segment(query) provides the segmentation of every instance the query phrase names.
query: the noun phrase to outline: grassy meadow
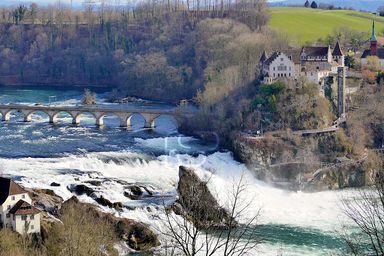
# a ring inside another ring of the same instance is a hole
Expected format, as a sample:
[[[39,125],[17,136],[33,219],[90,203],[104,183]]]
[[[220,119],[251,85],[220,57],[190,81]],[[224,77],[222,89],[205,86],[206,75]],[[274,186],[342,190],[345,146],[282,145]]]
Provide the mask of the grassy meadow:
[[[347,27],[359,31],[367,31],[367,35],[371,30],[372,20],[376,20],[376,30],[378,35],[383,35],[384,27],[384,18],[373,15],[373,14],[356,11],[346,10],[325,10],[305,8],[285,8],[270,8],[271,16],[270,25],[271,27],[285,32],[297,40],[297,43],[301,44],[315,41],[321,38],[324,38],[338,28],[343,27]]]

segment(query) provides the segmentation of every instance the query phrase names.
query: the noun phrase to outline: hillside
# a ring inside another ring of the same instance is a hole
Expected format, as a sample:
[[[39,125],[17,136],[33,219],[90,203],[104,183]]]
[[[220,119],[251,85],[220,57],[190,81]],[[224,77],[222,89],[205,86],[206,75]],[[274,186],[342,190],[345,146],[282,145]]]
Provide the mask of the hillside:
[[[379,6],[383,4],[382,0],[329,0],[322,0],[318,2],[320,2],[326,4],[331,4],[337,6],[339,6],[345,8],[352,8],[356,10],[363,10],[372,12],[376,12]],[[271,0],[270,2],[280,6],[297,5],[302,5],[306,1],[300,0]]]
[[[384,28],[384,18],[367,13],[347,10],[318,10],[303,8],[270,8],[271,15],[270,26],[273,28],[284,31],[288,33],[301,44],[318,40],[320,38],[324,38],[338,28],[345,26],[358,31],[370,31],[372,23],[372,19],[375,19],[377,24],[377,30],[382,36]]]

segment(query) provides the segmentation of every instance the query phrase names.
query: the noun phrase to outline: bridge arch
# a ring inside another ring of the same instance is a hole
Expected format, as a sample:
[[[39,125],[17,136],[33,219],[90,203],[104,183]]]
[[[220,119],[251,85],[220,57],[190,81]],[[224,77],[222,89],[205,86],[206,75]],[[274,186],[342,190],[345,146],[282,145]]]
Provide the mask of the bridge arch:
[[[146,113],[138,112],[134,112],[127,116],[125,121],[124,121],[127,127],[132,127],[132,122],[134,118],[136,122],[139,117],[139,121],[141,119],[143,124],[141,127],[148,128],[154,128],[155,126],[155,120],[159,115],[160,114]]]
[[[16,115],[19,119],[20,117],[24,118],[25,116],[23,112],[23,111],[16,109],[5,109],[7,110],[3,110],[1,114],[2,116],[2,121],[6,121],[4,122],[10,121],[12,113],[16,113]]]
[[[156,127],[157,128],[162,129],[160,130],[165,129],[169,130],[169,128],[173,128],[176,130],[179,128],[180,124],[180,122],[176,116],[171,114],[161,114],[157,116],[153,121],[155,123]],[[166,125],[170,123],[172,125]],[[169,127],[173,125],[175,127]]]
[[[32,117],[37,114],[40,113],[41,113],[48,117],[49,120],[53,119],[52,118],[52,114],[54,114],[47,111],[41,110],[33,110],[28,112],[26,111],[22,111],[24,115],[24,122],[30,122],[32,121]]]
[[[96,121],[96,125],[100,126],[104,126],[105,124],[105,118],[112,118],[116,120],[117,126],[124,126],[125,128],[126,124],[126,121],[123,120],[126,119],[120,115],[116,113],[110,112],[105,112],[103,113],[99,113],[95,115]],[[125,126],[124,123],[124,121],[125,122]]]
[[[72,114],[70,112],[66,111],[62,110],[64,111],[57,111],[53,112],[51,116],[50,117],[50,121],[48,122],[52,123],[56,123],[57,122],[60,117],[61,119],[63,115],[66,115],[68,117],[73,118]]]
[[[74,124],[79,125],[81,121],[81,117],[84,116],[92,116],[96,121],[99,119],[97,115],[95,113],[88,111],[84,111],[80,112],[70,112],[70,113],[72,117],[72,124]]]

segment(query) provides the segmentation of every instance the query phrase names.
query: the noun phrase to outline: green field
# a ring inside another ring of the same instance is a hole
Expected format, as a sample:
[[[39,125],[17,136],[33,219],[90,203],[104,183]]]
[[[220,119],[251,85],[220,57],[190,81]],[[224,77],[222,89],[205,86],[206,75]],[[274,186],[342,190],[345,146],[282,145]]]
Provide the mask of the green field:
[[[318,40],[318,39],[323,38],[330,34],[336,29],[340,27],[348,27],[355,30],[370,33],[373,19],[376,21],[376,30],[378,35],[383,35],[384,25],[384,18],[367,13],[355,11],[343,10],[324,10],[305,8],[270,8],[271,15],[270,26],[273,28],[287,32],[294,39],[301,44]]]

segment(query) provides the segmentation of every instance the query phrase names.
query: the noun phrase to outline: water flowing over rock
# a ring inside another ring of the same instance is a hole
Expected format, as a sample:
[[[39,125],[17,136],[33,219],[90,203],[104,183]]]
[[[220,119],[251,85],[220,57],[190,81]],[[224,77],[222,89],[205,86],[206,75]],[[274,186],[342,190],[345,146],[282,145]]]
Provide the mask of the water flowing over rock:
[[[230,215],[227,210],[221,207],[209,190],[206,182],[202,181],[195,173],[193,169],[181,166],[179,168],[179,181],[177,189],[179,196],[179,198],[172,207],[175,213],[182,215],[186,218],[191,219],[195,226],[202,229],[213,228],[225,228],[232,223],[232,225],[237,225],[236,221],[232,220]]]

